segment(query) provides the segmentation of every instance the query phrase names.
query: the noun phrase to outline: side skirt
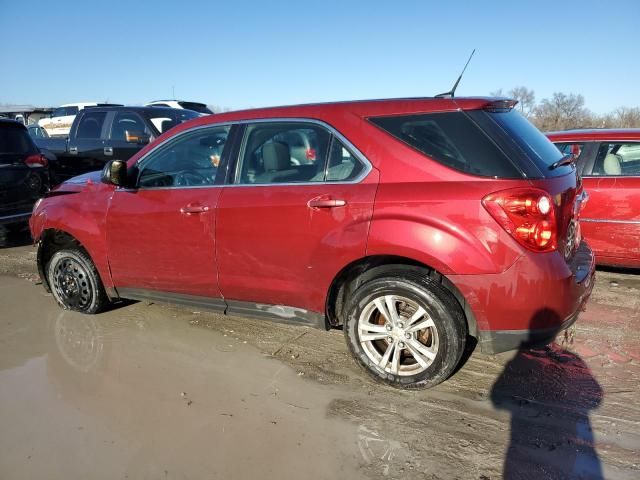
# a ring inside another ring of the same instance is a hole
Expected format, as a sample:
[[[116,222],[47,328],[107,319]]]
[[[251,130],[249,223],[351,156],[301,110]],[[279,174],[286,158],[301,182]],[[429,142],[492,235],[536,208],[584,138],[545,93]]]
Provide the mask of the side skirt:
[[[305,325],[328,331],[328,325],[325,315],[295,307],[228,300],[169,292],[132,288],[116,288],[120,298],[144,301],[156,301],[160,303],[175,304],[209,310],[228,315],[270,320],[295,325]]]

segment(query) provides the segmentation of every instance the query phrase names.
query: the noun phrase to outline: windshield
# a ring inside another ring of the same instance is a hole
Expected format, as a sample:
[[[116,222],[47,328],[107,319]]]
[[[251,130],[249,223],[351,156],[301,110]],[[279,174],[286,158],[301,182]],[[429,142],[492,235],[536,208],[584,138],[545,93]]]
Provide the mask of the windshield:
[[[199,113],[206,114],[213,114],[213,113],[210,109],[209,110],[205,104],[194,102],[188,102],[180,101],[182,102],[178,102],[178,103],[182,108],[194,111]]]
[[[161,134],[164,133],[175,126],[186,121],[200,116],[197,112],[189,110],[184,110],[154,107],[145,112],[145,116],[155,128],[157,132]]]

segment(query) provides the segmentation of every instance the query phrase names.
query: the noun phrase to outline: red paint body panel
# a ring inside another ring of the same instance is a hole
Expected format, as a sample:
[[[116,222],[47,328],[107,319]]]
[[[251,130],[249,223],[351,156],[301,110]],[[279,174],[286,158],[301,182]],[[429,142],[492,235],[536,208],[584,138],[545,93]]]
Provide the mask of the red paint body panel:
[[[215,256],[215,214],[221,187],[186,189],[143,189],[135,191],[120,190],[114,193],[109,210],[107,226],[108,255],[114,287],[132,287],[210,297],[221,297],[217,282],[217,268]],[[180,211],[184,206],[208,206],[208,212],[187,214]]]
[[[581,215],[584,220],[581,224],[583,234],[593,249],[598,264],[640,268],[640,176],[601,176],[595,177],[583,176],[583,184],[590,197]],[[547,133],[550,140],[556,143],[569,143],[596,142],[609,143],[640,142],[640,129],[598,129],[594,130],[581,130]]]
[[[295,186],[236,186],[224,188],[218,209],[217,232],[220,291],[226,299],[292,306],[318,312],[324,312],[327,292],[333,279],[344,266],[364,256],[378,177],[377,171],[373,170],[361,183],[348,185],[310,184]],[[345,200],[346,206],[333,208],[308,208],[307,201],[318,197]]]
[[[84,246],[91,256],[105,287],[110,290],[113,286],[109,270],[106,236],[106,219],[109,202],[115,187],[99,182],[99,175],[93,175],[88,182],[62,185],[55,190],[59,192],[74,192],[54,196],[46,199],[31,217],[30,222],[32,237],[36,243],[40,239],[44,231],[48,229],[55,229],[63,231],[73,236]]]
[[[462,293],[469,304],[475,316],[479,330],[487,331],[528,330],[532,324],[538,328],[545,328],[557,326],[573,314],[586,300],[591,291],[590,284],[577,284],[574,275],[559,252],[537,253],[528,252],[517,260],[514,265],[504,272],[496,275],[452,275],[448,277]]]

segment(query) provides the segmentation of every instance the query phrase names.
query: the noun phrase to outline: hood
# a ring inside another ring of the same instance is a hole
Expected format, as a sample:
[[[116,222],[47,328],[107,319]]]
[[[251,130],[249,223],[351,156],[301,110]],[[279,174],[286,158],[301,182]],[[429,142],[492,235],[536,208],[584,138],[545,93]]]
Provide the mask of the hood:
[[[77,176],[70,179],[55,187],[52,191],[52,193],[61,192],[77,192],[83,190],[87,185],[94,184],[100,184],[102,172],[100,171],[94,171]]]

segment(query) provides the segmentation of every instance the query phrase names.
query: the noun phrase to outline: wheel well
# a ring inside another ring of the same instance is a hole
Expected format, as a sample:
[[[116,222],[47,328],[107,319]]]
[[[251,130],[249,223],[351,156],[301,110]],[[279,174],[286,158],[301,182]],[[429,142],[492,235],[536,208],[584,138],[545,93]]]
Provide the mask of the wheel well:
[[[50,288],[48,283],[48,279],[45,272],[45,268],[52,256],[58,251],[62,249],[72,247],[81,249],[88,254],[80,242],[74,237],[65,231],[54,229],[49,229],[44,231],[40,239],[37,254],[37,263],[40,276],[44,286],[49,292]]]
[[[469,335],[477,338],[477,324],[472,312],[464,297],[452,282],[436,270],[426,265],[406,257],[397,256],[377,255],[362,258],[348,265],[340,271],[333,281],[328,292],[326,306],[326,312],[330,325],[335,327],[343,324],[343,309],[347,299],[358,287],[370,279],[386,270],[390,270],[402,266],[414,270],[421,270],[427,275],[441,284],[455,297],[464,313],[468,328]]]

